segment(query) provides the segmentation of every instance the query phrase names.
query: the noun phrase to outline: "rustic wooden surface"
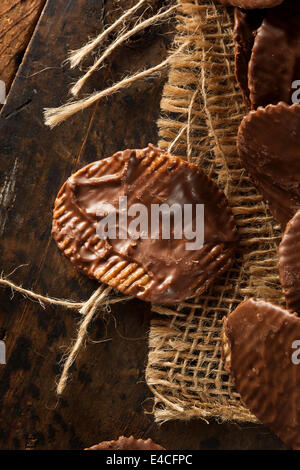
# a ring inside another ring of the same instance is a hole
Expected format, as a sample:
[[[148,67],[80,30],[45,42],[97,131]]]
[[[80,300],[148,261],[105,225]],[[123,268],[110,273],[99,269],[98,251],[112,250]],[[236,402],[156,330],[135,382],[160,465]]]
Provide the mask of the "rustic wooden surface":
[[[64,298],[86,299],[96,287],[96,283],[77,273],[67,259],[62,258],[50,236],[52,205],[58,189],[71,172],[91,161],[107,156],[120,149],[143,146],[157,140],[155,122],[159,113],[159,104],[164,75],[141,82],[76,116],[52,131],[43,125],[42,111],[44,107],[60,105],[68,98],[68,88],[81,71],[70,71],[66,65],[61,65],[69,49],[77,48],[120,14],[115,1],[83,0],[48,0],[0,117],[0,268],[6,275],[19,265],[26,264],[11,275],[12,280],[38,292]],[[0,449],[79,449],[103,440],[116,438],[121,434],[152,438],[169,449],[273,449],[284,447],[271,433],[261,426],[243,426],[213,423],[209,425],[199,421],[167,423],[158,428],[151,414],[151,394],[145,383],[144,372],[147,359],[147,337],[151,315],[148,305],[137,300],[113,307],[111,315],[104,320],[99,316],[93,323],[85,349],[80,353],[72,372],[72,379],[62,399],[57,400],[53,391],[60,368],[58,364],[66,348],[74,337],[78,315],[60,308],[49,307],[45,308],[1,287],[0,294],[0,339],[6,340],[8,361],[6,366],[0,366]],[[86,86],[84,92],[102,88],[130,71],[156,64],[165,57],[171,35],[171,25],[162,25],[149,30],[130,41],[108,61],[107,67],[96,73]],[[1,48],[10,47],[12,37],[7,33],[1,39]],[[127,7],[130,2],[123,0],[118,2],[118,7]],[[16,57],[7,55],[7,62],[14,63]],[[26,2],[36,5],[37,12],[43,2]],[[28,17],[29,30],[36,18]],[[4,4],[24,3],[6,0]]]
[[[0,7],[0,79],[4,81],[6,86],[8,92],[12,81],[21,62],[25,51],[35,26],[46,0],[1,0]]]

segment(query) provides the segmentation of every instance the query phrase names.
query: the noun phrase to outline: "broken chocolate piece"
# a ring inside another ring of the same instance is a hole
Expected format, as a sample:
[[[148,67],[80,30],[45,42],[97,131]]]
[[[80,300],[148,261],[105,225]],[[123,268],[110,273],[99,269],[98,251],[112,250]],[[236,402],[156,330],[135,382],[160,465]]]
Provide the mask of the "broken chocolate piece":
[[[279,269],[280,281],[283,288],[283,292],[286,298],[286,303],[289,310],[300,312],[300,209],[289,222],[283,235],[279,248]]]
[[[271,429],[287,444],[295,449],[300,449],[300,319],[282,308],[263,300],[249,299],[238,306],[236,310],[224,319],[225,338],[223,355],[226,359],[226,366],[231,372],[236,388],[245,404],[263,424]]]
[[[239,8],[235,8],[235,17],[234,38],[236,45],[235,61],[236,65],[236,77],[242,91],[245,103],[249,109],[251,105],[250,100],[250,91],[248,85],[248,66],[251,56],[256,32],[263,20],[265,13],[263,10],[243,10]]]
[[[237,234],[232,213],[225,196],[200,168],[150,145],[142,150],[128,150],[117,153],[112,157],[88,165],[69,178],[60,191],[55,203],[52,233],[59,247],[77,268],[89,276],[116,288],[122,292],[149,301],[160,303],[175,303],[200,294],[221,274],[231,265]],[[196,246],[188,246],[194,243],[185,231],[181,236],[175,233],[175,213],[168,221],[174,225],[169,237],[162,232],[169,227],[163,216],[157,220],[163,222],[155,224],[151,213],[162,209],[162,205],[179,209],[180,224],[177,229],[185,225],[185,216],[191,208],[189,230],[193,227],[194,237],[198,238],[201,231],[201,219],[198,225],[196,215],[200,204],[204,204],[204,245]],[[147,225],[137,237],[133,236],[130,230],[132,219],[126,222],[126,214],[139,203],[139,211],[146,211],[146,219]],[[101,238],[98,229],[104,215],[112,218],[112,232]],[[120,197],[126,199],[126,210],[120,206]]]
[[[300,3],[293,0],[287,0],[279,7],[265,11],[265,17],[257,32],[254,43],[248,70],[248,82],[250,93],[250,100],[252,109],[270,104],[276,104],[281,101],[291,104],[294,91],[294,82],[300,79]]]
[[[243,8],[246,9],[272,8],[281,4],[284,0],[218,0],[220,4],[221,3],[225,5]]]
[[[132,436],[128,438],[120,436],[117,441],[111,440],[113,441],[105,441],[84,450],[165,450],[164,448],[157,444],[152,441],[152,439],[142,440],[144,439],[136,439]]]
[[[289,106],[284,103],[280,103],[276,106],[272,105],[250,112],[243,120],[239,129],[237,145],[239,155],[243,165],[249,173],[253,182],[269,204],[270,209],[275,219],[284,227],[300,207],[300,104]]]

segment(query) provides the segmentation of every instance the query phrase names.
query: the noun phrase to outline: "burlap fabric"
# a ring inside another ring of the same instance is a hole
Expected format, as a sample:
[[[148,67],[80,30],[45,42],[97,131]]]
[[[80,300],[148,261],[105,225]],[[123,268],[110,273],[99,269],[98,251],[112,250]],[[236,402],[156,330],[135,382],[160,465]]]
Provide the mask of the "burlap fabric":
[[[232,269],[204,295],[190,303],[183,303],[175,310],[153,305],[153,311],[162,314],[152,321],[149,342],[150,348],[146,379],[155,397],[154,413],[157,423],[171,419],[210,418],[243,422],[256,422],[256,418],[245,408],[228,375],[224,370],[221,355],[222,317],[229,313],[244,299],[251,296],[261,297],[281,303],[282,297],[278,279],[277,250],[280,232],[261,197],[253,186],[239,160],[236,151],[236,137],[239,124],[246,111],[234,72],[233,12],[209,0],[178,0],[177,31],[174,45],[175,49],[188,40],[190,46],[172,60],[168,81],[164,88],[161,104],[162,116],[158,123],[160,138],[159,146],[198,164],[225,190],[235,216],[240,236],[240,242]]]

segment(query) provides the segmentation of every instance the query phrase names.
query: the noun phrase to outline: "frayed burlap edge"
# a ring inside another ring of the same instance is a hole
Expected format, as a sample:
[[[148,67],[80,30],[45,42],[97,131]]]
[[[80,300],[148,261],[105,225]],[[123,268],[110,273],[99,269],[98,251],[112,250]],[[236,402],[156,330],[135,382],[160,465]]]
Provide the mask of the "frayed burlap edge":
[[[150,350],[146,372],[146,380],[154,395],[154,413],[157,423],[173,419],[214,418],[224,421],[258,422],[243,404],[228,375],[224,370],[221,355],[222,317],[232,311],[241,301],[250,296],[261,297],[281,303],[282,299],[278,277],[277,249],[280,233],[266,206],[241,166],[236,151],[236,136],[240,122],[246,112],[234,72],[233,12],[216,4],[211,0],[178,0],[177,33],[173,47],[177,48],[188,41],[190,45],[172,59],[168,81],[164,88],[161,104],[162,115],[158,123],[160,139],[159,146],[201,166],[225,191],[235,216],[241,240],[233,267],[204,295],[192,302],[179,305],[176,310],[153,305],[153,311],[163,315],[152,320],[149,341]]]

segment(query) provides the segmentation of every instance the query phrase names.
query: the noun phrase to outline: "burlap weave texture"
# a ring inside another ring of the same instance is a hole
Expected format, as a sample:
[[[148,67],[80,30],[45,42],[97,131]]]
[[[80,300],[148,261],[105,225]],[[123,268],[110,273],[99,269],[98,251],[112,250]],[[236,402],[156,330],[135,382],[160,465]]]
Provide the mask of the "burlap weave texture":
[[[246,112],[234,72],[233,11],[216,4],[213,0],[178,0],[177,31],[173,47],[177,48],[188,41],[188,46],[172,60],[168,80],[165,86],[161,103],[161,118],[158,123],[160,139],[159,146],[201,166],[225,191],[235,216],[240,238],[233,267],[201,297],[189,303],[185,302],[176,309],[153,306],[153,311],[161,314],[152,321],[149,340],[150,347],[146,378],[155,398],[155,416],[157,423],[172,419],[211,418],[244,422],[256,422],[256,418],[245,408],[228,375],[224,370],[221,355],[222,317],[230,313],[243,299],[254,296],[281,303],[282,296],[279,284],[277,250],[281,236],[279,228],[271,216],[266,205],[241,166],[236,150],[236,136],[240,122]]]

